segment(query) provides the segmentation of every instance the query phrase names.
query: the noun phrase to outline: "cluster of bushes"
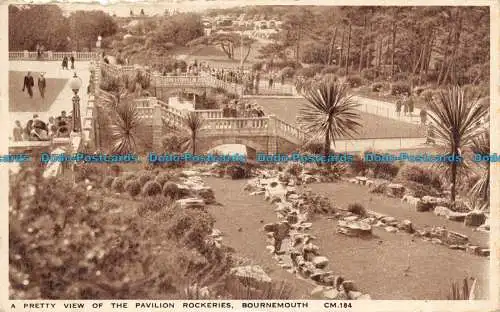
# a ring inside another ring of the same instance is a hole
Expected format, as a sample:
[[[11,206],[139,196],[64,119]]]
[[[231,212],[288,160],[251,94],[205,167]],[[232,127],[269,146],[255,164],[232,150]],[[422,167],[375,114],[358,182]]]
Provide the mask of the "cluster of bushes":
[[[397,96],[406,93],[411,94],[411,87],[409,83],[407,82],[396,82],[392,84],[391,91],[391,95]]]
[[[105,300],[126,298],[165,299],[183,299],[185,286],[190,282],[188,277],[198,281],[201,286],[210,286],[225,279],[233,262],[231,255],[225,247],[219,248],[207,243],[215,220],[206,211],[193,209],[174,209],[168,199],[157,195],[145,198],[151,217],[138,218],[136,214],[126,213],[109,213],[118,207],[114,200],[105,198],[94,199],[89,197],[84,190],[61,179],[43,179],[41,172],[34,172],[32,168],[24,168],[10,179],[10,189],[22,192],[32,188],[37,190],[31,194],[9,194],[12,205],[9,225],[10,297],[18,299],[62,299],[82,300],[86,299]],[[215,298],[221,293],[213,293],[211,298]],[[33,235],[26,235],[27,228]]]
[[[396,178],[396,182],[397,181],[405,183],[410,182],[414,182],[418,184],[431,187],[440,191],[442,184],[440,176],[433,171],[424,167],[415,165],[406,165],[401,168]]]
[[[352,174],[357,175],[364,175],[369,176],[373,178],[385,179],[390,180],[396,177],[398,173],[400,168],[397,164],[380,162],[366,161],[359,155],[355,155],[352,162],[349,164],[349,168]]]
[[[347,77],[346,81],[350,86],[352,88],[356,88],[361,86],[363,81],[361,77],[356,75],[351,75]]]

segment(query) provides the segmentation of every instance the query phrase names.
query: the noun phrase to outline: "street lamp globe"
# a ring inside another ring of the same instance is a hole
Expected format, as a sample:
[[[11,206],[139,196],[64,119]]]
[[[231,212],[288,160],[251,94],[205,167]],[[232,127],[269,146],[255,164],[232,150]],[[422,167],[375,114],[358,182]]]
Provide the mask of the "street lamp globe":
[[[74,75],[71,79],[69,83],[70,88],[72,89],[75,94],[77,94],[82,85],[82,81],[80,77],[79,78],[75,72]]]

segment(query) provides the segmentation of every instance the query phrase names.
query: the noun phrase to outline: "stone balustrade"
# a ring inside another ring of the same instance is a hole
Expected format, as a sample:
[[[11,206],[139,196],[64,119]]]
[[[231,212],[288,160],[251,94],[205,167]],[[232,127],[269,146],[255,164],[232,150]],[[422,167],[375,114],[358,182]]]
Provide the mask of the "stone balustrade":
[[[40,59],[51,61],[61,61],[65,56],[69,58],[73,55],[76,61],[86,61],[95,60],[97,53],[95,52],[75,52],[77,51],[70,52],[64,52],[44,51]],[[26,51],[9,51],[9,60],[34,60],[38,59],[38,53],[35,51],[30,51],[24,50]]]

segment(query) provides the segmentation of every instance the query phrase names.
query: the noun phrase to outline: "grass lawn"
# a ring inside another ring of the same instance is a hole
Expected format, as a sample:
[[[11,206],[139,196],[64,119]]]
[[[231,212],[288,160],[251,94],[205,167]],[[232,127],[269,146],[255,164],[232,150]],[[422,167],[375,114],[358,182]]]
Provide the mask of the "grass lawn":
[[[352,137],[361,139],[374,138],[415,137],[423,137],[424,134],[418,125],[415,125],[359,111],[359,114],[361,118],[360,122],[363,126],[359,130],[359,134]],[[267,115],[274,114],[279,118],[292,124],[296,124],[296,118],[302,105],[308,103],[306,99],[294,98],[287,99],[285,98],[277,98],[267,99],[259,98],[254,100],[256,100],[258,104],[262,106]],[[344,139],[346,138],[340,137],[338,139]]]
[[[47,111],[64,87],[67,81],[67,79],[46,78],[47,87],[44,99],[41,98],[37,84],[37,79],[41,73],[38,72],[31,72],[35,82],[34,90],[34,95],[31,100],[27,92],[28,91],[22,92],[23,83],[26,72],[13,71],[9,71],[9,112],[43,112]]]
[[[460,281],[466,277],[475,277],[479,279],[479,286],[482,291],[479,298],[485,298],[487,294],[488,259],[471,255],[417,239],[407,234],[393,234],[377,228],[374,229],[375,238],[370,240],[357,239],[336,234],[336,222],[320,217],[313,221],[311,233],[319,239],[314,242],[320,249],[320,253],[330,260],[329,269],[345,278],[354,280],[362,292],[370,294],[373,299],[382,299],[419,300],[428,299],[445,300],[452,281]],[[260,220],[265,223],[277,221],[273,206],[264,200],[262,196],[251,196],[242,190],[246,181],[229,181],[225,179],[205,178],[206,183],[213,188],[217,201],[223,203],[221,207],[214,206],[209,210],[216,218],[216,227],[225,233],[223,242],[236,249],[237,253],[251,259],[265,269],[272,268],[269,274],[273,279],[287,281],[295,285],[297,300],[304,292],[307,296],[313,288],[277,266],[275,261],[265,248],[267,244]],[[354,201],[362,202],[369,209],[399,217],[404,214],[418,226],[440,224],[453,229],[458,227],[461,232],[469,235],[474,242],[482,233],[475,233],[458,223],[452,224],[429,213],[413,213],[398,201],[374,196],[361,186],[339,183],[337,184],[315,184],[309,186],[312,191],[328,194],[341,208]],[[410,265],[410,271],[405,275],[404,270]]]

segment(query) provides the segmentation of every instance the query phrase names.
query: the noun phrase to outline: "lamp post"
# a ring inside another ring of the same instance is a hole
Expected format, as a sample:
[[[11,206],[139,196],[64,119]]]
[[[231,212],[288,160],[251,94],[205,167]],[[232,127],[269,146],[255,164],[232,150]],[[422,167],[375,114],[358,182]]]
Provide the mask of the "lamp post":
[[[73,92],[74,92],[74,96],[72,97],[73,111],[73,127],[72,131],[76,133],[77,133],[81,132],[82,126],[81,122],[80,103],[80,99],[78,95],[78,92],[82,85],[82,81],[80,77],[78,77],[76,73],[75,71],[73,78],[70,80],[69,85]]]
[[[96,45],[97,55],[98,55],[97,59],[99,60],[101,55],[101,49],[102,41],[102,37],[99,35],[97,39]]]

